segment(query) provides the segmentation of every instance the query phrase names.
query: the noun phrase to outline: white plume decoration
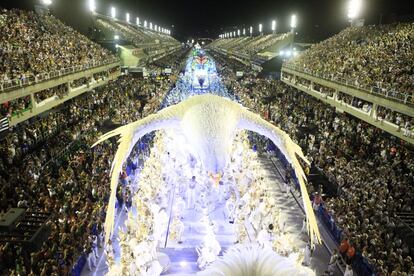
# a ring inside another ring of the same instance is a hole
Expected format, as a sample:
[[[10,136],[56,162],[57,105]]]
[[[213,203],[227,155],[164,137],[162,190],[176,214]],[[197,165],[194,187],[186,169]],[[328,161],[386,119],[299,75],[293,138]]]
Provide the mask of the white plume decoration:
[[[269,248],[264,248],[255,243],[250,243],[248,244],[242,244],[231,247],[223,256],[209,266],[203,271],[196,274],[199,276],[251,276],[255,275],[266,276],[284,276],[288,275],[303,276],[311,276],[316,274],[312,270],[297,263],[293,258],[281,256]]]

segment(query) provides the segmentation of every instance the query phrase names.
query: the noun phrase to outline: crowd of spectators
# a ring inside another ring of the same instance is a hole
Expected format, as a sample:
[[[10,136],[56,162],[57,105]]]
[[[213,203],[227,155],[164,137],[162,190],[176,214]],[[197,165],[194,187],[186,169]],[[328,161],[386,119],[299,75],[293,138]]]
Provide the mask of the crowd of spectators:
[[[292,65],[296,66],[302,70],[308,70],[312,73],[327,75],[331,78],[338,79],[342,78],[355,85],[369,88],[372,87],[377,87],[379,92],[384,94],[388,91],[396,91],[404,94],[410,97],[409,101],[414,103],[414,73],[413,68],[414,52],[412,47],[414,34],[414,23],[396,23],[388,25],[355,27],[350,27],[333,36],[326,40],[314,45],[308,50],[288,61],[287,65]]]
[[[18,116],[22,114],[25,110],[28,110],[32,108],[32,104],[31,100],[30,95],[23,97],[13,100],[2,103],[0,107],[0,115],[3,117]]]
[[[130,76],[122,76],[117,80],[68,102],[64,106],[18,125],[7,138],[1,141],[0,178],[0,213],[4,212],[11,207],[23,207],[29,210],[51,213],[51,219],[48,225],[53,230],[40,250],[29,254],[20,247],[9,243],[0,245],[0,274],[13,275],[67,275],[76,261],[80,254],[90,252],[91,240],[95,240],[100,235],[108,198],[109,170],[115,147],[96,146],[93,150],[89,147],[95,142],[108,121],[112,124],[126,124],[156,111],[170,86],[169,80],[155,78],[141,79]]]
[[[115,58],[111,53],[90,40],[70,27],[64,24],[52,15],[39,15],[32,11],[27,11],[15,9],[9,10],[5,9],[1,9],[0,14],[0,54],[2,58],[0,60],[0,81],[10,81],[16,79],[22,80],[58,70],[81,65],[85,65],[96,62],[105,62]]]
[[[379,105],[375,111],[373,115],[376,121],[385,122],[383,121],[393,124],[397,126],[397,131],[403,131],[403,135],[409,137],[414,137],[414,130],[413,126],[414,118],[396,111],[390,109]],[[339,91],[337,95],[337,100],[348,105],[359,109],[363,111],[369,115],[371,115],[373,105],[369,102],[362,99],[343,92]],[[313,89],[318,92],[322,93],[325,98],[329,97],[332,98],[334,97],[334,90],[330,88],[316,84],[314,84]],[[300,78],[293,81],[297,84],[308,88],[312,87],[310,81],[302,78]],[[288,73],[284,73],[284,78],[292,80],[292,75]]]
[[[62,84],[55,87],[40,91],[34,94],[36,102],[39,103],[49,98],[56,96],[59,98],[62,98],[69,93],[68,88],[66,84]]]
[[[331,212],[336,224],[342,228],[351,245],[365,257],[376,269],[379,275],[403,275],[402,272],[414,273],[414,267],[410,254],[413,253],[398,233],[398,224],[395,216],[396,212],[413,212],[414,200],[414,150],[402,140],[385,133],[381,130],[351,116],[344,114],[336,113],[335,109],[302,92],[290,87],[279,81],[262,79],[250,75],[238,82],[231,71],[226,78],[229,86],[241,99],[244,105],[260,114],[287,132],[303,149],[306,155],[329,179],[332,184],[338,186],[338,195],[325,201],[326,208]],[[310,191],[315,189],[310,185]]]

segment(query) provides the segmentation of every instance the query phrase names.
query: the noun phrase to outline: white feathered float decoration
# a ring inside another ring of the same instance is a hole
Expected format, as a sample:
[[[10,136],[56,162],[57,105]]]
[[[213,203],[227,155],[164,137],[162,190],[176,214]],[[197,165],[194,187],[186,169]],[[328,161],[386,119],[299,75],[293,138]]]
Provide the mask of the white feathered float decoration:
[[[270,139],[277,146],[294,169],[297,178],[299,182],[307,219],[307,228],[312,244],[321,240],[316,220],[305,184],[306,177],[298,158],[309,164],[299,146],[293,142],[286,133],[245,108],[239,104],[228,99],[210,94],[194,96],[180,103],[161,110],[157,113],[104,134],[92,147],[112,137],[120,135],[119,146],[114,158],[111,171],[111,193],[105,223],[106,242],[111,237],[114,226],[116,191],[122,166],[139,139],[152,131],[164,129],[173,129],[183,135],[186,139],[187,145],[190,150],[201,162],[204,168],[209,172],[216,175],[222,173],[228,163],[233,139],[236,132],[242,130],[247,130],[256,132]]]
[[[222,257],[211,264],[203,271],[196,274],[199,276],[250,276],[254,275],[267,276],[284,276],[288,275],[303,276],[314,276],[315,274],[312,270],[299,264],[296,259],[297,255],[293,254],[289,257],[285,257],[278,254],[269,248],[264,248],[256,243],[252,243],[248,244],[242,244],[236,245],[227,250]]]

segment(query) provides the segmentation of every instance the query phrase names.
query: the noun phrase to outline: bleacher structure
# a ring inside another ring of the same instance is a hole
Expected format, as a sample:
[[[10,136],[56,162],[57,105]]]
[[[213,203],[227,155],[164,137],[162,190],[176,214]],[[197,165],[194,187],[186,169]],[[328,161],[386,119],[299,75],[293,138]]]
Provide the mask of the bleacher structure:
[[[220,38],[215,40],[206,47],[221,54],[227,55],[226,56],[240,61],[247,65],[254,65],[259,66],[265,62],[275,57],[279,54],[280,50],[291,44],[293,41],[293,33],[285,33],[281,34],[274,34],[255,36],[242,36],[235,38]]]
[[[63,38],[67,36],[81,40],[82,45],[92,45],[97,53],[96,56],[87,59],[79,53],[73,52],[68,53],[63,51],[62,55],[73,55],[72,60],[87,60],[84,62],[79,62],[76,64],[67,63],[67,66],[58,66],[59,62],[56,57],[50,49],[38,47],[41,52],[39,56],[45,52],[50,54],[57,65],[53,66],[46,70],[38,72],[29,72],[24,75],[16,76],[11,75],[11,78],[0,80],[0,103],[4,106],[9,106],[16,107],[6,115],[2,113],[0,117],[1,124],[0,136],[6,135],[9,129],[22,122],[49,110],[71,99],[105,84],[106,85],[109,81],[117,79],[121,72],[120,67],[120,60],[114,55],[56,18],[52,15],[39,15],[29,11],[27,12],[21,11],[22,18],[18,19],[25,22],[27,30],[33,33],[42,27],[42,33],[60,34]],[[4,40],[2,43],[9,45],[14,42]],[[17,53],[17,57],[25,58],[22,53]],[[27,103],[23,109],[20,105],[23,102]],[[16,43],[25,44],[21,41]],[[18,16],[12,14],[8,16]]]
[[[0,116],[0,122],[6,122],[1,124],[0,136],[6,135],[8,130],[16,125],[40,114],[48,111],[69,100],[98,87],[105,85],[110,81],[115,80],[121,75],[121,67],[130,67],[142,68],[171,54],[179,54],[182,47],[178,41],[168,34],[107,17],[99,14],[94,14],[94,26],[100,36],[92,35],[91,39],[99,43],[95,46],[105,51],[101,45],[108,49],[111,43],[118,48],[117,55],[109,55],[108,58],[81,65],[58,69],[48,72],[43,72],[29,77],[0,81],[0,103],[7,105],[13,105],[25,101],[29,103],[25,109],[14,110],[11,114]],[[52,18],[61,25],[68,28],[73,32],[78,33],[54,17]],[[59,93],[47,93],[58,88]],[[86,37],[82,37],[86,41],[91,41]]]
[[[406,53],[412,55],[409,47],[391,43],[386,46],[388,52],[396,53],[391,56],[382,55],[378,58],[385,62],[384,68],[392,68],[396,76],[396,80],[390,80],[390,73],[378,74],[379,66],[373,66],[369,64],[362,66],[352,58],[358,56],[370,60],[370,55],[374,54],[377,50],[384,49],[384,42],[388,36],[388,31],[392,30],[395,33],[402,33],[401,36],[411,34],[414,29],[412,24],[394,24],[390,25],[358,27],[347,28],[336,35],[313,46],[296,57],[284,63],[281,70],[281,81],[304,92],[334,107],[340,112],[345,112],[389,133],[409,143],[414,144],[414,131],[410,129],[406,130],[404,124],[397,125],[395,121],[386,120],[380,110],[386,110],[396,117],[405,118],[405,121],[414,121],[414,93],[410,85],[410,79],[404,83],[396,81],[406,75],[412,67],[412,59],[405,57]],[[341,64],[343,52],[347,52],[348,58],[345,60],[349,63],[342,68],[358,68],[358,70],[331,70],[326,62],[318,62],[318,60],[336,60],[337,67],[341,69]],[[369,72],[369,81],[365,83],[358,83],[358,76]],[[358,102],[370,108],[362,108],[354,105]],[[402,65],[401,60],[407,61],[409,65]],[[338,48],[344,51],[333,51]],[[348,72],[354,72],[354,77]],[[380,83],[381,78],[385,80]]]
[[[181,43],[169,35],[146,27],[106,16],[98,14],[94,14],[94,27],[99,35],[96,39],[98,43],[103,44],[113,43],[119,50],[122,65],[126,67],[141,67],[150,62],[155,61],[180,49],[181,49]]]

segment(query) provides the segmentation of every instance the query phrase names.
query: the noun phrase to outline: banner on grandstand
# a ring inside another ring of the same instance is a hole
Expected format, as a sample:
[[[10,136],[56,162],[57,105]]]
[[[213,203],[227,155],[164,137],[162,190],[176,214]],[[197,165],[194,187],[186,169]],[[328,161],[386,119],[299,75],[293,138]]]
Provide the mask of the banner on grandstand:
[[[3,139],[7,134],[9,130],[9,119],[6,117],[2,117],[4,118],[0,118],[0,139]]]

